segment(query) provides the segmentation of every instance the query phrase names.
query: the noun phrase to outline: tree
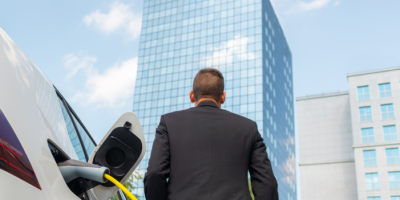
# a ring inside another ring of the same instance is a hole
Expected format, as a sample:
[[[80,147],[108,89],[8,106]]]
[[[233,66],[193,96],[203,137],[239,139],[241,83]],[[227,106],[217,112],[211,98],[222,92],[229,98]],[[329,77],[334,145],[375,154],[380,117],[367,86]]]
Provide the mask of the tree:
[[[143,177],[138,171],[134,171],[130,176],[128,180],[123,184],[125,188],[127,188],[131,193],[136,187],[134,186],[136,181],[139,181],[143,179]],[[110,199],[113,200],[118,200],[118,198],[117,194]],[[130,199],[131,198],[127,197],[124,193],[126,199]],[[138,196],[137,194],[133,194],[134,196]]]
[[[138,171],[134,171],[134,173],[132,173],[127,181],[123,184],[128,190],[132,192],[135,189],[134,182],[139,181],[143,179],[143,177]],[[136,194],[133,195],[137,196]]]

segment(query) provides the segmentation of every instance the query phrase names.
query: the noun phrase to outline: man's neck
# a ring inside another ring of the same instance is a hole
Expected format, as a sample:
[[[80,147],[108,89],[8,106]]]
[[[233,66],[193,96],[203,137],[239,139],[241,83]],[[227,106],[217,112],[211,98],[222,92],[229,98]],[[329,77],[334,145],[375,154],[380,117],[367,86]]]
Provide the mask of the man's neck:
[[[215,103],[215,105],[216,103],[218,107],[221,108],[221,104],[217,103],[215,99],[209,98],[204,98],[200,99],[200,100],[195,102],[195,106],[196,106],[200,103],[204,101],[211,101]]]

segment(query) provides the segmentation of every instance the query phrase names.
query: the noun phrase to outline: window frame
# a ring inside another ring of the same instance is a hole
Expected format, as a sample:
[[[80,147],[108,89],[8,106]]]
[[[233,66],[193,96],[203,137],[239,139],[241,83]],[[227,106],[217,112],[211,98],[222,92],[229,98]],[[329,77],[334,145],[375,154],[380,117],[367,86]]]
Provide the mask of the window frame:
[[[367,127],[365,128],[361,128],[361,143],[365,144],[374,143],[375,143],[375,138],[374,131],[373,127]],[[363,136],[363,132],[365,129],[366,136]],[[367,142],[364,142],[364,139],[365,137]],[[369,134],[372,133],[372,135]]]
[[[367,185],[366,189],[369,190],[380,190],[379,177],[379,173],[375,172],[371,172],[369,173],[365,173],[366,181],[366,187]],[[375,174],[377,177],[377,182],[374,182],[374,178]],[[368,183],[368,177],[366,176],[370,176],[371,180],[370,178],[371,183]],[[371,184],[370,187],[372,189],[368,189],[369,187],[369,185],[367,184]]]
[[[396,195],[398,196],[391,196],[391,200],[400,200],[400,195]]]
[[[357,91],[358,101],[366,101],[370,100],[370,98],[369,85],[365,85],[363,86],[359,86],[357,87]],[[359,93],[359,89],[361,89],[362,93],[362,94]],[[365,93],[365,89],[369,90],[368,91],[368,93]],[[362,98],[362,99],[360,98],[361,96]],[[368,99],[366,98],[367,96],[368,98]]]
[[[393,147],[395,148],[386,148],[385,151],[386,155],[387,165],[399,165],[400,163],[399,148],[397,147]],[[397,156],[393,155],[395,154],[394,151],[396,151],[397,149]],[[391,155],[388,154],[390,153]],[[392,164],[389,164],[390,163]]]
[[[360,122],[368,122],[373,121],[372,116],[372,107],[370,106],[361,106],[363,107],[359,107]],[[367,109],[369,108],[370,113],[368,115]],[[362,115],[361,110],[363,110],[363,114]]]
[[[364,167],[376,167],[377,165],[377,160],[376,151],[375,149],[371,149],[369,150],[363,150],[364,163]],[[372,152],[374,152],[375,156],[376,157],[372,157]],[[368,155],[368,156],[366,159],[365,154],[366,152]],[[367,164],[368,162],[368,166]]]
[[[376,196],[372,197],[367,197],[367,200],[381,200],[381,197],[379,196]]]
[[[393,103],[388,103],[386,104],[381,104],[381,110],[382,120],[386,120],[395,119],[394,112],[394,107]],[[393,111],[389,111],[389,106],[391,106]],[[385,108],[385,112],[383,112],[383,108]],[[392,119],[391,117],[392,115]]]
[[[385,125],[387,126],[383,126],[384,140],[386,142],[398,141],[397,140],[397,132],[396,125]],[[391,133],[392,127],[394,127],[394,131],[396,132],[392,133],[392,131]],[[386,128],[388,131],[388,133],[385,132]],[[387,140],[388,139],[390,140]]]
[[[386,98],[390,98],[394,95],[392,95],[392,90],[391,83],[389,82],[385,82],[387,83],[380,83],[378,84],[379,98],[381,99]],[[389,85],[390,89],[391,90],[386,90],[386,86]],[[383,87],[383,91],[380,90],[380,86],[382,85]],[[382,97],[382,92],[385,95],[383,96]],[[389,92],[390,96],[387,95]]]
[[[73,125],[77,134],[83,151],[86,159],[86,162],[88,162],[89,158],[88,153],[83,142],[81,134],[78,129],[76,123],[74,119],[76,119],[76,120],[84,130],[88,136],[95,146],[96,148],[97,144],[89,132],[80,119],[72,108],[68,103],[63,96],[55,86],[53,86],[58,97],[65,107],[68,114],[71,119]]]
[[[389,188],[391,189],[399,189],[400,187],[400,179],[396,179],[397,174],[400,173],[400,171],[390,171],[388,172],[389,180]],[[391,174],[393,174],[394,180],[391,180],[392,176],[391,178]],[[396,187],[392,188],[392,187],[393,181],[395,186]]]

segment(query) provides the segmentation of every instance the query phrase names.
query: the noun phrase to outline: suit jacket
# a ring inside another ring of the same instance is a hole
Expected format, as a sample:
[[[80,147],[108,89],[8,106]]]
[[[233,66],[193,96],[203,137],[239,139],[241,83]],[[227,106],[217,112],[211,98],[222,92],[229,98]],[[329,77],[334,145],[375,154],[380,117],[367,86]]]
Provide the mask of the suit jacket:
[[[272,168],[266,151],[266,147],[254,121],[219,108],[213,101],[203,101],[196,107],[163,115],[157,128],[147,172],[144,179],[144,190],[147,200],[251,200],[248,184],[248,171],[250,174],[253,193],[256,200],[278,200],[277,182],[273,174]]]

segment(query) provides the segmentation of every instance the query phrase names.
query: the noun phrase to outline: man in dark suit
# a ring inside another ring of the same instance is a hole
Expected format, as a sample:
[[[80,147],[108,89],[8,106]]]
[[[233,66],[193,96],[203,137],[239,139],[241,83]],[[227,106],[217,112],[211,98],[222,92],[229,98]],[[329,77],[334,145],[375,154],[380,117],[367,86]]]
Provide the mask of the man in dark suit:
[[[250,174],[253,194],[256,200],[278,200],[277,182],[273,174],[272,168],[266,151],[266,147],[254,121],[219,108],[225,102],[224,81],[222,73],[215,69],[207,68],[199,71],[193,82],[193,89],[190,93],[190,102],[195,103],[195,107],[163,115],[157,128],[148,168],[144,180],[146,200],[251,200],[248,184],[248,171]]]

